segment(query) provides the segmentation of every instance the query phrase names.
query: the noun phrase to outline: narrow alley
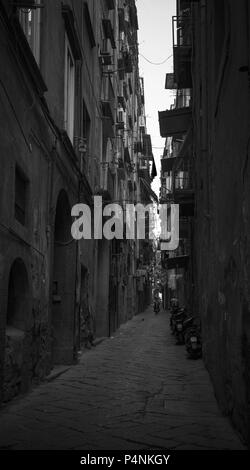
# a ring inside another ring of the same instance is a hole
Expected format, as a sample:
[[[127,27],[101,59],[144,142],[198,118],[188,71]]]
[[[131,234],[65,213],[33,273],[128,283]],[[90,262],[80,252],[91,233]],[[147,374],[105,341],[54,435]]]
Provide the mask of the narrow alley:
[[[150,307],[145,313],[136,316],[121,327],[114,336],[82,354],[80,362],[53,380],[45,382],[23,397],[18,397],[1,410],[0,449],[37,450],[67,450],[74,449],[79,450],[92,449],[96,450],[113,449],[126,450],[130,449],[207,450],[244,450],[243,445],[226,417],[222,416],[215,399],[209,377],[202,360],[187,360],[185,347],[175,345],[174,339],[169,330],[169,314],[163,311],[158,315],[154,315]]]

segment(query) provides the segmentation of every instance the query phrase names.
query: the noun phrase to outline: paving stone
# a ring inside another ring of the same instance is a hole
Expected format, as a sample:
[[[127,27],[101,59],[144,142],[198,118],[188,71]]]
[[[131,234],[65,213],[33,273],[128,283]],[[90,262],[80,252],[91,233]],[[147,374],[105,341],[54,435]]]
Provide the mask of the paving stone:
[[[175,449],[205,450],[212,449],[244,449],[243,445],[227,418],[222,416],[215,399],[209,376],[201,360],[193,361],[187,360],[184,347],[176,346],[174,339],[169,331],[169,316],[164,311],[156,317],[150,309],[143,314],[137,316],[119,329],[112,339],[107,339],[97,346],[81,355],[79,363],[67,369],[61,368],[63,375],[52,374],[53,380],[44,382],[27,395],[16,400],[1,409],[0,449],[59,449],[103,450],[118,449],[122,450]]]

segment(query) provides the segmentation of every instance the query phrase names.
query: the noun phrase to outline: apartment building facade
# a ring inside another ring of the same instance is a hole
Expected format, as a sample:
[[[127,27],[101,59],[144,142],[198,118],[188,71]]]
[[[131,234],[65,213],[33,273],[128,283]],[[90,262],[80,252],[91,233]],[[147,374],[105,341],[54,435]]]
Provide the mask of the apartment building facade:
[[[232,420],[238,430],[249,445],[250,427],[250,378],[249,288],[249,158],[249,29],[250,25],[249,6],[248,1],[202,1],[178,1],[176,19],[178,35],[177,50],[174,42],[174,73],[172,85],[178,89],[192,88],[191,117],[193,131],[191,140],[195,198],[192,242],[193,286],[193,302],[195,313],[201,317],[204,360],[211,376],[218,401],[222,409]],[[179,127],[184,118],[183,113],[175,123],[171,133]],[[167,129],[174,123],[168,122]]]
[[[72,219],[71,210],[77,204],[85,204],[93,209],[94,196],[102,196],[103,209],[108,202],[124,203],[128,200],[135,202],[140,200],[140,178],[137,170],[138,158],[135,143],[143,140],[139,121],[144,112],[141,103],[144,98],[139,80],[137,34],[138,24],[135,2],[115,0],[85,1],[9,1],[1,0],[0,7],[2,65],[0,75],[1,124],[0,227],[0,254],[1,258],[0,289],[0,398],[7,401],[28,389],[32,383],[40,381],[56,364],[69,364],[77,360],[79,350],[95,337],[109,336],[125,321],[137,312],[137,294],[139,281],[136,275],[136,264],[140,254],[137,241],[84,240],[76,241],[71,234]]]

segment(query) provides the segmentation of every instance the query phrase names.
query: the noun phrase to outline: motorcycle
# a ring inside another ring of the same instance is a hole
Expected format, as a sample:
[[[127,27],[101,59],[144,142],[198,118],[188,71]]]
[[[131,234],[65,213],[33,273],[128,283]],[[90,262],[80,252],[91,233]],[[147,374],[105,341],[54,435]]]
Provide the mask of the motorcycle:
[[[178,344],[184,344],[185,340],[184,336],[185,328],[184,326],[186,318],[187,318],[187,312],[185,308],[183,308],[177,313],[176,313],[173,319],[173,331],[176,338],[177,345]]]
[[[171,305],[170,316],[170,326],[172,333],[174,333],[175,323],[175,317],[181,310],[177,302],[177,304]]]
[[[202,354],[202,341],[200,327],[199,325],[195,324],[195,320],[192,318],[190,318],[187,327],[185,334],[185,340],[186,350],[188,354],[188,356],[192,359],[196,359],[201,358]]]

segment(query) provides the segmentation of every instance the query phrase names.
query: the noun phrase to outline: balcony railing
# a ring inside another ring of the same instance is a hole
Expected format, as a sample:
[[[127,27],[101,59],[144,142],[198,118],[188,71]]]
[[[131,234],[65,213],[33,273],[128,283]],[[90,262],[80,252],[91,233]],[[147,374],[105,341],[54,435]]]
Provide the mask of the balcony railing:
[[[184,171],[172,172],[171,176],[167,177],[167,183],[168,184],[164,183],[161,188],[161,201],[167,203],[177,203],[181,204],[187,202],[192,202],[194,193],[192,173],[192,169],[190,167],[189,171]]]
[[[192,46],[192,17],[189,15],[185,16],[181,15],[183,16],[175,16],[172,18],[173,38],[173,47],[180,47],[191,48]]]
[[[185,176],[176,176],[174,180],[174,191],[179,191],[192,190],[192,179],[190,174],[186,174]]]

